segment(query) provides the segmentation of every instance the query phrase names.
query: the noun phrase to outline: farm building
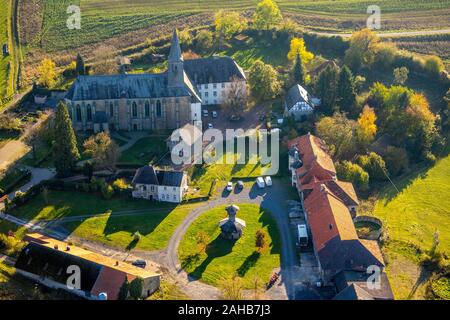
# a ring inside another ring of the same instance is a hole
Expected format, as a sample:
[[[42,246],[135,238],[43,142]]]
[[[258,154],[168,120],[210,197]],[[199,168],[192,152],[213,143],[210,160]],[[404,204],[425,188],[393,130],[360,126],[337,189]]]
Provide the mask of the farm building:
[[[314,251],[319,265],[322,281],[326,285],[335,286],[340,299],[352,297],[378,299],[393,299],[393,295],[387,278],[384,272],[385,264],[381,251],[376,241],[359,239],[353,222],[359,202],[352,183],[342,182],[337,179],[334,163],[329,155],[324,141],[310,134],[308,134],[289,141],[289,166],[292,176],[292,184],[298,191],[301,198],[307,224],[311,234]],[[366,288],[369,266],[380,270],[380,282],[381,288]]]
[[[144,270],[127,263],[114,260],[110,258],[70,244],[38,234],[29,234],[24,238],[28,243],[21,252],[15,266],[18,273],[34,281],[53,289],[61,289],[83,298],[91,300],[105,299],[110,300],[118,300],[120,291],[125,281],[131,282],[137,278],[142,279],[142,298],[147,298],[160,287],[160,275],[155,271]],[[79,285],[77,287],[76,281],[72,283],[70,278],[76,271],[72,270],[72,266],[77,266],[80,272]]]
[[[318,104],[318,100],[311,97],[305,88],[298,84],[296,84],[288,90],[285,99],[285,114],[288,115],[293,116],[295,120],[299,121],[303,121],[314,112],[315,109]]]

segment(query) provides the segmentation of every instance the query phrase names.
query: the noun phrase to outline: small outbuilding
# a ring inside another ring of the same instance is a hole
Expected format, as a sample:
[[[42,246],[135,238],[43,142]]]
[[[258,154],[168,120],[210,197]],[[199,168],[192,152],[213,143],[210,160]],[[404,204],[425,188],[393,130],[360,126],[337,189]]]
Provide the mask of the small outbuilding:
[[[227,213],[229,217],[220,221],[219,226],[221,230],[221,235],[226,239],[232,240],[236,240],[240,238],[243,234],[243,230],[246,226],[246,222],[242,219],[236,218],[237,213],[240,208],[235,205],[231,205],[226,208]]]

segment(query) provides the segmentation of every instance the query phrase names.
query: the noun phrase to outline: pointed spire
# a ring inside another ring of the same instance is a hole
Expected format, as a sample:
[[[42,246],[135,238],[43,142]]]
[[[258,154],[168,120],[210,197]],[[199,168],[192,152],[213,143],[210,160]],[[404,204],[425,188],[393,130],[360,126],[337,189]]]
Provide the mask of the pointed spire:
[[[179,42],[177,31],[178,30],[174,29],[172,39],[170,52],[169,57],[168,56],[170,62],[182,61],[183,59]]]

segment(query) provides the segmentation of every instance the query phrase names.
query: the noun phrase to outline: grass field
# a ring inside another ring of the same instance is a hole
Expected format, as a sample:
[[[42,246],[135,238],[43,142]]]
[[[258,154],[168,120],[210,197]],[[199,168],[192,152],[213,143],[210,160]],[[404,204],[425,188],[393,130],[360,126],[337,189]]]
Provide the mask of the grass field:
[[[439,231],[440,249],[448,255],[450,251],[450,186],[448,182],[450,178],[450,156],[447,156],[430,169],[406,178],[396,183],[401,190],[399,194],[392,188],[388,188],[380,197],[375,206],[374,214],[383,221],[388,230],[389,242],[385,247],[385,251],[392,262],[388,267],[388,272],[392,281],[394,292],[398,298],[408,298],[416,284],[421,271],[418,265],[420,251],[426,251],[432,248],[434,231]],[[417,297],[424,293],[419,292]]]
[[[221,280],[236,274],[243,279],[246,288],[251,288],[254,278],[258,277],[263,284],[268,281],[274,269],[280,266],[280,241],[276,225],[269,212],[262,209],[255,205],[247,204],[238,204],[240,208],[238,217],[246,221],[247,226],[241,239],[237,241],[226,240],[221,237],[218,222],[226,217],[225,206],[218,207],[204,213],[190,226],[180,245],[178,253],[182,267],[192,276],[212,285],[219,285]],[[257,253],[255,246],[255,233],[261,228],[265,229],[269,236],[269,247],[265,252]],[[199,251],[196,238],[199,232],[205,232],[208,236],[208,245],[205,252]]]
[[[123,163],[137,165],[146,165],[152,162],[159,160],[159,158],[163,156],[167,148],[165,141],[161,136],[150,136],[141,139],[136,142],[133,146],[122,153],[119,163]]]
[[[107,200],[92,194],[68,192],[50,191],[48,206],[41,195],[38,196],[24,206],[11,211],[11,215],[27,219],[44,220],[57,220],[61,218],[77,216],[94,216],[84,218],[77,221],[64,222],[64,227],[74,235],[120,248],[151,250],[163,249],[177,226],[195,205],[185,205],[177,206],[169,204],[161,204],[144,200],[139,200],[128,198],[116,198]],[[142,239],[137,243],[133,243],[133,235],[137,230],[141,233]],[[0,231],[6,232],[12,228],[11,224],[0,225]],[[115,214],[131,213],[128,215],[115,215]]]

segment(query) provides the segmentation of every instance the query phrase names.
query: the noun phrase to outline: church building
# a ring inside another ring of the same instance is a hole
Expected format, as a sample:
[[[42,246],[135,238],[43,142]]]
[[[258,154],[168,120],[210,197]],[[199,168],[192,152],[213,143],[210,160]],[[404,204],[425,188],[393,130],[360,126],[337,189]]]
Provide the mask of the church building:
[[[145,73],[141,74],[95,75],[79,76],[67,93],[65,100],[75,130],[83,131],[87,130],[100,131],[114,130],[137,131],[165,129],[177,129],[189,124],[202,128],[201,113],[202,105],[222,104],[226,98],[228,90],[232,86],[232,82],[237,82],[242,88],[246,88],[246,78],[244,72],[231,57],[212,57],[184,61],[181,50],[176,30],[174,29],[168,61],[168,70],[162,73],[154,74]]]

